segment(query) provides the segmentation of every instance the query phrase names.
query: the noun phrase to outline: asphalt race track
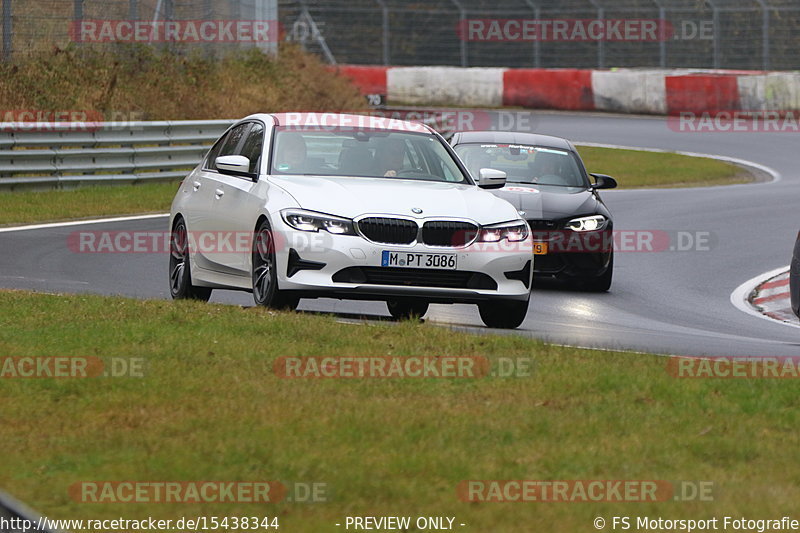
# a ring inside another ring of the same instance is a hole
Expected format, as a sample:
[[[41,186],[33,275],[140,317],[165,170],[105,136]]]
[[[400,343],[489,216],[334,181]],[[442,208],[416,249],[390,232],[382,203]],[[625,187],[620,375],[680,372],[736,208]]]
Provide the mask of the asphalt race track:
[[[616,253],[614,285],[608,294],[579,293],[551,283],[534,289],[527,319],[517,333],[569,345],[685,355],[800,356],[800,330],[754,317],[735,308],[730,301],[731,292],[747,279],[788,264],[800,222],[795,215],[800,199],[800,158],[797,133],[684,133],[671,130],[664,119],[591,114],[537,113],[533,116],[534,131],[562,136],[578,141],[685,151],[739,158],[768,167],[780,176],[779,181],[722,187],[602,192],[602,196],[615,216],[615,230],[655,230],[709,235],[710,246],[703,250]],[[85,254],[72,252],[67,245],[67,235],[80,230],[166,231],[167,217],[98,224],[0,232],[0,286],[51,292],[85,292],[168,299],[167,254]],[[371,316],[388,316],[384,303],[326,300],[304,300],[299,309]],[[427,314],[427,319],[484,331],[475,306],[435,306]],[[211,301],[252,306],[251,294],[216,290]]]

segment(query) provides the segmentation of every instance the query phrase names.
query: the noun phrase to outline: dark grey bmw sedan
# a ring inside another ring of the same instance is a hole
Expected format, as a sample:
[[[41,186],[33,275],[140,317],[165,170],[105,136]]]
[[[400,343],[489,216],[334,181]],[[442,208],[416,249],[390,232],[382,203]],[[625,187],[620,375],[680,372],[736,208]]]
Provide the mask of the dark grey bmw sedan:
[[[613,221],[597,190],[614,188],[617,184],[613,178],[600,174],[589,174],[574,145],[566,139],[539,134],[490,131],[455,132],[450,142],[471,173],[476,177],[484,167],[505,172],[507,180],[505,186],[490,191],[513,204],[530,226],[534,237],[534,279],[547,276],[566,280],[578,288],[591,291],[607,291],[611,285],[613,273]]]

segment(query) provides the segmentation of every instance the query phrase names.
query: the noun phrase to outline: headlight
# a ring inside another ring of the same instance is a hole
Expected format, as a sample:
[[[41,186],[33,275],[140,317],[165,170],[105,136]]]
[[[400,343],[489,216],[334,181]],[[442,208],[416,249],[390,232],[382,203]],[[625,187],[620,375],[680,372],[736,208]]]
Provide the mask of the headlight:
[[[479,231],[478,241],[485,242],[498,242],[504,239],[513,242],[523,241],[529,236],[529,228],[527,223],[523,220],[516,221],[508,222],[484,227]]]
[[[284,221],[290,226],[300,231],[317,232],[320,230],[324,230],[332,234],[341,235],[355,235],[352,221],[348,219],[320,213],[298,209],[289,209],[280,211]]]
[[[566,225],[566,228],[577,232],[596,231],[604,229],[607,226],[608,220],[604,215],[594,215],[590,216],[582,217],[570,220]]]

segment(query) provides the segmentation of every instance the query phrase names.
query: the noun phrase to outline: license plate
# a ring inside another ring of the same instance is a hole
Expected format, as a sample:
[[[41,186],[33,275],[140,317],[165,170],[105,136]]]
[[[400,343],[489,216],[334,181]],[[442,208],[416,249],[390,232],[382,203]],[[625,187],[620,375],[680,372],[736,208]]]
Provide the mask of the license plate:
[[[457,255],[444,253],[423,253],[384,251],[382,253],[381,267],[423,268],[432,269],[457,270]]]
[[[548,254],[548,242],[533,242],[533,255],[544,255]]]

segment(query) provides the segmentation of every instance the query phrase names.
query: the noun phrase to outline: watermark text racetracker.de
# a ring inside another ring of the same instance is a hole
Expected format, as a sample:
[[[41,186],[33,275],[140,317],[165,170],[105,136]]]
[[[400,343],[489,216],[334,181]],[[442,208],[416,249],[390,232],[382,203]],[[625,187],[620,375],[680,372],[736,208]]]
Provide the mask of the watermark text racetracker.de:
[[[278,42],[280,35],[279,21],[274,20],[170,20],[166,21],[156,20],[152,21],[140,20],[93,20],[85,19],[69,22],[69,34],[72,41],[88,43],[115,42],[134,43],[141,42],[220,43],[259,43]]]
[[[66,356],[0,356],[0,380],[5,379],[79,379],[109,377],[118,378],[126,377],[133,378],[143,378],[147,370],[146,359],[137,357]]]
[[[465,502],[484,503],[516,502],[521,503],[546,503],[569,502],[573,503],[618,502],[714,501],[715,485],[713,481],[685,480],[681,481],[613,479],[563,480],[463,480],[456,486],[457,499]]]
[[[789,110],[760,110],[756,111],[738,110],[717,110],[715,111],[683,111],[673,112],[667,119],[667,125],[671,130],[684,133],[800,133],[800,112]]]
[[[472,42],[657,42],[673,40],[713,39],[713,20],[683,20],[674,22],[663,19],[581,19],[559,18],[550,19],[522,18],[515,19],[473,18],[459,22],[456,31],[461,40]]]
[[[120,503],[125,504],[165,503],[172,504],[209,504],[232,503],[248,504],[301,503],[321,503],[329,501],[331,496],[329,484],[325,482],[263,480],[259,481],[159,481],[122,480],[120,481],[80,481],[69,486],[68,491],[70,497],[77,503],[88,504]]]
[[[142,111],[132,111],[116,110],[104,112],[91,109],[56,109],[20,108],[18,109],[0,109],[0,131],[7,132],[92,132],[100,130],[125,130],[130,131],[141,129],[140,122],[146,118]]]
[[[529,377],[533,375],[535,360],[527,357],[499,357],[491,359],[485,356],[292,356],[280,356],[273,362],[273,371],[276,376],[286,379],[404,379],[409,378],[438,379],[475,379],[489,376],[502,378],[517,377]]]
[[[521,251],[534,252],[534,243],[548,243],[548,253],[589,253],[613,251],[618,252],[660,253],[665,252],[709,252],[717,245],[716,235],[709,231],[685,230],[607,230],[587,232],[578,232],[570,230],[535,230],[531,232],[534,241],[520,241],[474,242],[469,247],[469,252],[481,252],[494,253],[501,252],[516,253]],[[67,237],[67,248],[74,253],[89,254],[122,254],[131,253],[154,254],[167,254],[176,242],[186,246],[191,253],[212,254],[245,254],[253,251],[254,243],[253,233],[246,231],[190,231],[186,235],[165,231],[124,231],[83,230],[71,232]],[[302,249],[322,253],[333,245],[334,236],[325,232],[302,233],[274,231],[270,245],[275,250]],[[465,242],[470,242],[475,239],[458,234],[454,239],[454,247],[458,248]]]
[[[666,369],[669,375],[675,378],[688,379],[800,379],[800,357],[791,356],[775,357],[768,357],[710,356],[708,357],[673,357],[668,359]]]

